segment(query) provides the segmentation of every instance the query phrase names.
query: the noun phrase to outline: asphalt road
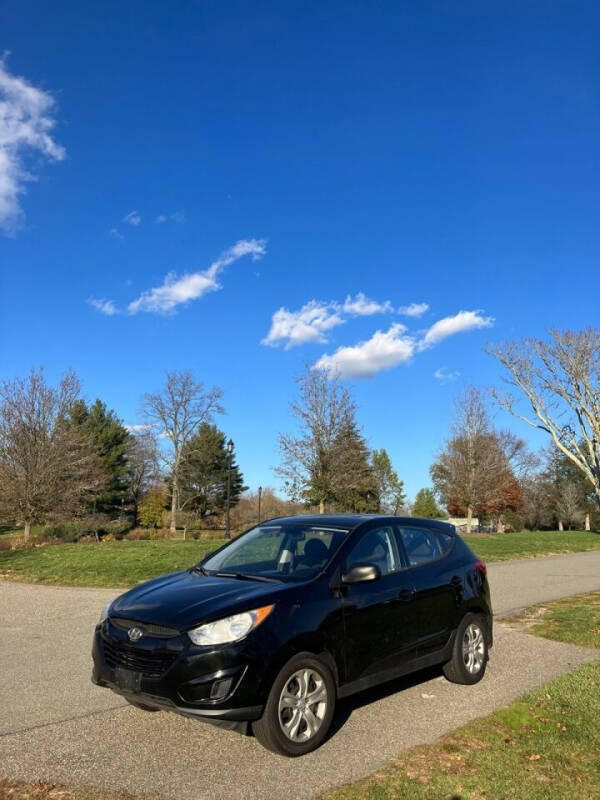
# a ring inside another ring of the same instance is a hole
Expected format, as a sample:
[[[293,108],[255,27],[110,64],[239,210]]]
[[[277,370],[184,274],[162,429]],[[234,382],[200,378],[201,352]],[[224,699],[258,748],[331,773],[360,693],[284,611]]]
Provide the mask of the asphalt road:
[[[167,713],[148,714],[125,705],[116,695],[93,686],[89,680],[91,631],[102,604],[113,597],[116,591],[38,586],[0,582],[0,774],[8,778],[36,779],[122,790],[177,800],[256,798],[307,798],[374,771],[407,747],[434,740],[444,733],[511,701],[515,696],[595,657],[593,651],[543,640],[496,626],[496,642],[485,679],[474,688],[450,684],[435,670],[404,679],[340,703],[331,738],[316,752],[297,760],[284,759],[264,751],[255,740]],[[532,604],[600,588],[600,552],[490,565],[489,571],[496,613],[502,615]]]

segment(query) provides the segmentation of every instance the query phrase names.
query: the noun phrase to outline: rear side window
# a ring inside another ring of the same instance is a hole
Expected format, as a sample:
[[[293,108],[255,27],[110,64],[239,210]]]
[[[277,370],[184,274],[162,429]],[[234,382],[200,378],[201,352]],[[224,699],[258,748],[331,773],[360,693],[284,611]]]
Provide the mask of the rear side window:
[[[426,528],[408,527],[401,527],[399,531],[406,556],[409,566],[415,566],[433,561],[441,557],[450,548],[451,542],[451,537],[445,536],[439,537],[432,531]]]

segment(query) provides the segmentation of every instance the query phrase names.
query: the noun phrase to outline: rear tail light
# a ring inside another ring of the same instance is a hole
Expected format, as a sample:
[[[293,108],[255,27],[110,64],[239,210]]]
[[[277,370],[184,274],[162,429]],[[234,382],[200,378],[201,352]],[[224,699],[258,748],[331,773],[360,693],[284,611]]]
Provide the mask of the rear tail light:
[[[475,568],[485,577],[487,574],[487,568],[484,562],[483,562],[479,560],[475,562]]]

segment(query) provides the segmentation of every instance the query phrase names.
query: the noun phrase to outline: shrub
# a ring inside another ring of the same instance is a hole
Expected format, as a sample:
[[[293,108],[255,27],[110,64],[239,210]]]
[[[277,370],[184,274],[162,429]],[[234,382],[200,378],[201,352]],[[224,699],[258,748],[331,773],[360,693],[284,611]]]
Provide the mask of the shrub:
[[[42,540],[48,540],[57,539],[63,542],[75,542],[87,532],[84,525],[77,521],[65,522],[44,525],[41,535]]]

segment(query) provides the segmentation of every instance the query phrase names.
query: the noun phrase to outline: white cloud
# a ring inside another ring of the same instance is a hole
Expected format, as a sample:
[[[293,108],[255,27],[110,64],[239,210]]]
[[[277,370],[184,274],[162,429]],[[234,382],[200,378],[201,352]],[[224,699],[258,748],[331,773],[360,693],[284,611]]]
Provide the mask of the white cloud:
[[[269,332],[261,343],[265,345],[276,345],[284,341],[286,350],[305,343],[327,343],[326,333],[333,328],[345,322],[344,316],[365,316],[394,311],[390,301],[380,302],[367,298],[361,291],[354,297],[348,295],[343,304],[336,302],[326,302],[313,299],[294,312],[282,307],[273,314]]]
[[[364,293],[360,292],[353,298],[348,294],[343,305],[343,311],[351,315],[362,316],[367,316],[380,313],[388,313],[393,311],[392,305],[389,300],[382,303],[367,298]]]
[[[37,152],[49,160],[60,161],[66,157],[66,150],[52,139],[51,133],[56,124],[54,116],[54,101],[50,94],[33,86],[23,78],[10,74],[6,69],[4,60],[0,58],[0,227],[10,234],[15,231],[22,216],[19,196],[25,193],[25,182],[34,180],[35,176],[26,167],[26,155]]]
[[[458,371],[451,371],[445,366],[437,369],[434,373],[434,377],[442,383],[446,383],[455,381],[460,377],[461,373]]]
[[[406,306],[398,308],[398,313],[402,315],[417,318],[421,316],[429,310],[430,306],[426,302],[421,303],[417,303],[413,302]]]
[[[155,222],[159,224],[162,224],[168,221],[171,221],[180,224],[184,223],[186,219],[184,212],[180,211],[176,211],[169,214],[160,214],[156,217]]]
[[[174,310],[177,306],[199,298],[208,292],[218,290],[220,286],[218,279],[220,272],[226,267],[243,256],[250,255],[254,261],[260,258],[266,253],[266,242],[263,238],[262,239],[241,240],[220,255],[206,270],[184,275],[178,279],[173,272],[167,275],[162,286],[156,287],[144,292],[135,300],[129,303],[127,310],[131,315],[140,312],[169,313]]]
[[[136,211],[132,211],[123,217],[122,222],[131,226],[136,227],[140,225],[142,219],[140,214]]]
[[[276,345],[280,342],[286,340],[285,349],[309,342],[319,342],[323,343],[327,341],[325,333],[334,327],[343,324],[344,320],[340,316],[338,304],[326,303],[315,300],[311,300],[298,311],[294,312],[282,307],[273,314],[270,331],[262,341],[264,345]]]
[[[98,299],[93,297],[88,300],[89,304],[102,313],[108,316],[112,316],[119,313],[113,301],[104,299]]]
[[[142,433],[153,429],[153,424],[149,423],[144,424],[132,424],[123,426],[131,433]]]
[[[409,362],[415,351],[415,339],[406,333],[406,327],[399,323],[395,323],[386,331],[376,331],[371,338],[354,346],[341,347],[330,355],[324,355],[315,363],[314,368],[326,370],[332,375],[336,375],[342,378],[364,378],[371,377],[383,370],[390,369],[401,363]]]
[[[448,337],[464,331],[491,327],[495,320],[491,317],[482,316],[480,309],[474,311],[460,311],[455,315],[443,318],[434,323],[427,331],[420,344],[421,349],[429,347]]]
[[[118,240],[123,240],[124,238],[123,234],[120,233],[117,228],[114,227],[109,229],[108,234],[110,236]]]

